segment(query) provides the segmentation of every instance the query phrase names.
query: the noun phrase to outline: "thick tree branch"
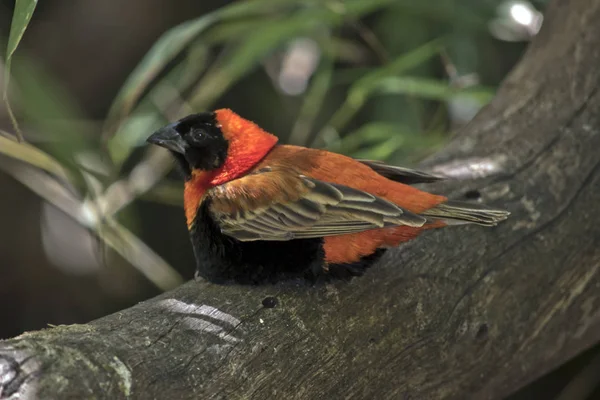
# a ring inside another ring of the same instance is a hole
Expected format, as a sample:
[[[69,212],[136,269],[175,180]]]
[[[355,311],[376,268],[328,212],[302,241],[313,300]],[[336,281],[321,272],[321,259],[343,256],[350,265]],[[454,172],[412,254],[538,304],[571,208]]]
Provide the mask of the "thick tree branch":
[[[191,282],[162,296],[85,325],[57,327],[0,342],[0,397],[35,393],[40,398],[153,398],[202,399],[273,398],[298,399],[323,398],[501,398],[559,365],[600,340],[600,232],[598,209],[600,197],[600,4],[597,0],[555,0],[547,11],[545,26],[493,100],[429,166],[456,176],[477,174],[477,179],[461,180],[430,187],[461,199],[467,191],[478,191],[485,202],[508,208],[514,215],[496,228],[458,227],[432,232],[388,254],[363,277],[350,282],[318,287],[283,285],[260,287],[222,286]]]

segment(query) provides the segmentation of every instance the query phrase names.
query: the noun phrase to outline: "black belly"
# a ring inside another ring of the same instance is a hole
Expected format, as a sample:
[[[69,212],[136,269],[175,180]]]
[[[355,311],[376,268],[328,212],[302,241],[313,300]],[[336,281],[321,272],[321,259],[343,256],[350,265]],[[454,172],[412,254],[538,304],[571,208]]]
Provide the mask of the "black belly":
[[[197,263],[197,275],[213,282],[223,283],[230,282],[255,284],[300,278],[314,280],[323,272],[324,258],[323,242],[322,238],[284,241],[259,241],[243,242],[222,234],[208,212],[208,202],[203,202],[199,209],[195,222],[191,231],[191,238]]]
[[[209,202],[205,200],[200,207],[190,234],[197,265],[197,275],[215,283],[236,283],[249,284],[274,283],[279,281],[303,279],[313,282],[323,279],[348,279],[354,276],[360,276],[385,252],[382,248],[373,254],[349,264],[330,264],[326,266],[322,238],[289,240],[290,241],[257,241],[243,242],[222,234],[219,228],[212,219],[208,211]]]

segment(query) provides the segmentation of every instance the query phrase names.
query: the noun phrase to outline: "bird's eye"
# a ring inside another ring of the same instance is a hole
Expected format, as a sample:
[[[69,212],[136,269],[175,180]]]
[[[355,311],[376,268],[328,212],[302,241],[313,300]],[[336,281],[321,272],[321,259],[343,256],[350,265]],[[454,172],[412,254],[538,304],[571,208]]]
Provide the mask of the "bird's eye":
[[[187,141],[191,144],[194,144],[199,145],[206,141],[208,139],[208,135],[207,135],[205,130],[197,127],[189,130],[187,135],[186,136]]]
[[[202,138],[206,136],[204,131],[200,129],[196,129],[192,131],[193,135],[198,138]]]

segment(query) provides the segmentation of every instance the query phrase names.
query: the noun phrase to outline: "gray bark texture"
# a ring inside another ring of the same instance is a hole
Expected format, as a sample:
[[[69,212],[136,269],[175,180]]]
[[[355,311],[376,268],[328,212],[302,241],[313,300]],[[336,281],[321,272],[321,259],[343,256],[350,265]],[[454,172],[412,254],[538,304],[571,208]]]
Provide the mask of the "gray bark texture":
[[[547,10],[544,27],[500,89],[494,100],[441,152],[423,165],[459,179],[427,187],[457,199],[480,195],[483,202],[511,210],[510,219],[494,228],[460,226],[426,233],[418,239],[388,253],[360,279],[313,287],[289,284],[262,287],[224,286],[192,281],[164,295],[84,325],[58,326],[0,342],[0,398],[81,399],[336,399],[501,399],[600,341],[600,0],[554,0]]]

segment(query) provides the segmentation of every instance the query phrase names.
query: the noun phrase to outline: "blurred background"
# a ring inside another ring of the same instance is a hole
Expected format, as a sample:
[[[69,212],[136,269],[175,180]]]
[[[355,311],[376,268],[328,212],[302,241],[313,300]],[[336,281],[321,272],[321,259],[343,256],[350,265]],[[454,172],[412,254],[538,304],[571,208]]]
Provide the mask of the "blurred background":
[[[0,102],[0,297],[0,339],[53,324],[87,322],[172,288],[193,277],[194,263],[181,208],[182,186],[165,151],[145,146],[144,139],[157,127],[193,112],[228,107],[280,137],[282,142],[324,148],[354,156],[409,166],[439,149],[492,98],[497,87],[541,28],[546,0],[533,1],[480,0],[232,0],[44,0],[36,6],[34,0],[0,0],[0,44],[9,51],[0,60],[0,90],[7,101]],[[561,371],[560,386],[541,385],[557,393],[589,360],[589,354]],[[15,141],[21,131],[25,145]]]

